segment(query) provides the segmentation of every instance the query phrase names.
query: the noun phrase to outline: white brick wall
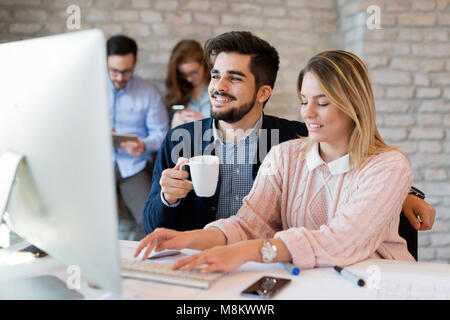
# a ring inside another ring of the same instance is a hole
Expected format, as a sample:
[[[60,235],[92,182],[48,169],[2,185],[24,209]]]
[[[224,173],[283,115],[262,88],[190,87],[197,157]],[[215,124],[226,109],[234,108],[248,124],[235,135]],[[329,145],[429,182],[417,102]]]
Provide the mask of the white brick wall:
[[[438,209],[433,231],[421,232],[419,238],[419,260],[433,260],[450,262],[450,129],[450,0],[79,0],[0,0],[0,42],[4,42],[66,32],[67,6],[74,4],[81,6],[81,29],[96,27],[104,31],[107,37],[119,33],[125,33],[135,38],[140,46],[140,60],[137,71],[140,75],[153,81],[164,92],[163,83],[170,51],[177,41],[183,38],[194,38],[201,42],[222,32],[233,30],[249,30],[264,38],[277,47],[281,56],[281,68],[273,96],[266,107],[266,112],[291,119],[300,119],[295,84],[298,73],[309,57],[323,49],[340,48],[355,52],[367,63],[374,85],[378,116],[377,122],[384,138],[404,151],[410,160],[417,186],[425,191],[429,202]],[[366,26],[367,15],[366,10],[372,4],[381,8],[381,29],[369,30]]]
[[[429,200],[437,210],[436,223],[432,231],[419,233],[419,260],[429,260],[450,261],[448,236],[450,225],[448,214],[450,193],[450,155],[448,147],[449,137],[449,126],[444,121],[450,113],[448,90],[450,83],[450,73],[446,66],[450,58],[449,29],[448,17],[450,9],[449,1],[436,1],[432,0],[422,1],[398,0],[394,1],[376,1],[381,10],[382,30],[365,30],[364,36],[358,40],[363,43],[363,59],[368,62],[372,79],[378,88],[375,92],[377,103],[378,115],[382,120],[380,130],[387,141],[400,147],[407,155],[414,170],[415,180],[414,184],[425,191]]]

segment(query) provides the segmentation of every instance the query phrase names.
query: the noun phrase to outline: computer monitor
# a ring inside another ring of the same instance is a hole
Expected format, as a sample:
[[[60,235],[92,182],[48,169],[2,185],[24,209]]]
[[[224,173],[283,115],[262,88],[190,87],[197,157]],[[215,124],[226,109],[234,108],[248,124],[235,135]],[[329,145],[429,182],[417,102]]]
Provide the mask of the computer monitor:
[[[101,31],[93,29],[15,42],[0,44],[0,60],[2,64],[0,80],[0,155],[15,154],[23,155],[24,160],[11,192],[6,210],[13,231],[67,266],[78,266],[82,277],[117,296],[120,292],[120,277],[117,212],[114,175],[112,159],[112,142],[107,103],[107,81],[105,39]]]

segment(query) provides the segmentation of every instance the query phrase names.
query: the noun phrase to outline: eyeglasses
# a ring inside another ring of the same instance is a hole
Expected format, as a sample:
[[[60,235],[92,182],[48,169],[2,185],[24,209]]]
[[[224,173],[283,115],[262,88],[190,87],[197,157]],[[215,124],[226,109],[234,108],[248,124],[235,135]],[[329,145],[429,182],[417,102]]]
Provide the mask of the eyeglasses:
[[[183,79],[187,80],[189,78],[194,78],[198,77],[201,66],[198,66],[200,67],[196,70],[194,70],[190,72],[186,73],[181,73],[180,71],[180,77]]]
[[[131,76],[133,72],[133,70],[123,70],[123,71],[112,68],[109,68],[109,72],[114,76],[122,75],[123,77],[127,78]]]

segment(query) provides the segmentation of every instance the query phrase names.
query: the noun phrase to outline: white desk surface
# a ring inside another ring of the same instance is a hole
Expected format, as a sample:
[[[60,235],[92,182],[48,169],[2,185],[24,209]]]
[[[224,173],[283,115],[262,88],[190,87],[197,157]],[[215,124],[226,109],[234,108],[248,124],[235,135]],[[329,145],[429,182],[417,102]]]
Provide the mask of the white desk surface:
[[[236,270],[226,274],[214,282],[208,290],[126,278],[121,278],[122,290],[121,299],[176,300],[236,300],[245,299],[260,300],[241,296],[240,292],[263,276],[274,276],[292,279],[291,283],[277,294],[273,299],[289,300],[312,299],[340,300],[405,299],[441,299],[450,300],[450,264],[419,262],[408,262],[373,259],[369,259],[345,268],[366,280],[366,287],[359,287],[342,278],[338,273],[331,268],[318,268],[306,270],[302,270],[298,276],[291,275],[278,263],[273,264],[247,263]],[[5,265],[1,263],[7,255],[16,250],[17,246],[6,249],[0,250],[0,281],[21,277],[48,274],[54,275],[64,281],[68,278],[67,267],[50,257],[35,259],[31,262],[12,265]],[[105,291],[89,288],[86,281],[82,281],[80,290],[84,295],[86,299],[108,299],[113,298]],[[139,242],[120,240],[120,252],[122,258],[131,258]],[[165,262],[172,261],[181,258],[179,256],[158,259]],[[184,250],[183,254],[190,254],[193,250]],[[377,288],[373,288],[375,283]]]

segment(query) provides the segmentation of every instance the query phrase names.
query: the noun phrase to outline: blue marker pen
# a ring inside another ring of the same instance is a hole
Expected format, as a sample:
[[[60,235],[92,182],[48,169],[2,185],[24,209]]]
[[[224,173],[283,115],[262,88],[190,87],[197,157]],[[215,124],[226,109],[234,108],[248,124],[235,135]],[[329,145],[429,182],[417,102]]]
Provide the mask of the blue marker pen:
[[[342,277],[357,285],[362,287],[365,285],[365,281],[354,274],[338,266],[334,266],[334,270],[338,272]]]
[[[283,266],[290,274],[294,275],[298,275],[300,273],[300,269],[291,263],[287,262],[283,262]]]

